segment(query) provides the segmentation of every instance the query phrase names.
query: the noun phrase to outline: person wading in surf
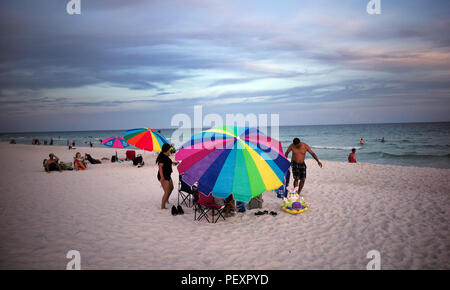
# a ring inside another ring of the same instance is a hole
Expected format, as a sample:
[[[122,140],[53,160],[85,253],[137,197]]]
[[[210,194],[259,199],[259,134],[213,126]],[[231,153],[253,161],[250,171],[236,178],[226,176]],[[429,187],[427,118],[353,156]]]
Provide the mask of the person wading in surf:
[[[294,180],[294,188],[298,186],[298,194],[300,195],[306,179],[306,165],[304,161],[305,159],[306,152],[309,152],[311,155],[317,162],[320,168],[322,168],[322,164],[316,155],[306,143],[301,142],[299,138],[294,138],[292,143],[288,148],[285,154],[286,159],[292,150],[292,157],[291,162],[292,172]],[[300,184],[298,183],[300,179]]]

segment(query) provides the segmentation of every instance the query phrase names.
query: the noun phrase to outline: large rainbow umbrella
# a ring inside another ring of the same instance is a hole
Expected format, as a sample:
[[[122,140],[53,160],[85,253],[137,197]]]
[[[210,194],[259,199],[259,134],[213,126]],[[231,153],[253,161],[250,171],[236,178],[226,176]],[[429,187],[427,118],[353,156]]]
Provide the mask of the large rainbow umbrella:
[[[124,137],[128,142],[130,144],[140,149],[148,151],[161,152],[162,145],[165,143],[169,143],[165,137],[153,129],[147,128],[141,128],[129,130],[124,133]]]
[[[265,192],[279,188],[283,184],[285,174],[291,164],[284,156],[280,142],[267,136],[255,128],[227,126],[207,130],[194,135],[189,141],[180,148],[175,156],[176,161],[182,161],[178,167],[179,174],[183,174],[183,180],[191,186],[198,182],[198,190],[207,195],[211,192],[215,197],[227,198],[231,192],[235,200],[247,202],[252,198]]]

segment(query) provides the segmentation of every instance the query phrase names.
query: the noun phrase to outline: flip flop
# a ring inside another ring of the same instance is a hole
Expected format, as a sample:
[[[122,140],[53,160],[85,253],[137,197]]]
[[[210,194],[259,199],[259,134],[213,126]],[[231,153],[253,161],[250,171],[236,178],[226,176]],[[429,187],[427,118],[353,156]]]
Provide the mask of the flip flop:
[[[259,211],[254,214],[258,216],[260,215],[264,215],[265,213],[261,211]]]
[[[277,212],[272,211],[270,213],[272,216],[276,216],[277,214]]]
[[[179,215],[178,214],[178,212],[176,207],[174,206],[172,206],[171,212],[173,216]]]
[[[184,213],[184,212],[181,206],[179,205],[178,204],[177,209],[179,215],[183,215]]]

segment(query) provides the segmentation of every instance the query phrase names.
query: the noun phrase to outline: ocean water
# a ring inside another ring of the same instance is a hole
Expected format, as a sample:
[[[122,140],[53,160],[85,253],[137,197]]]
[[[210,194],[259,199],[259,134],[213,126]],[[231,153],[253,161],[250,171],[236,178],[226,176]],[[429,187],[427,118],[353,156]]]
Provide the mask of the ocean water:
[[[392,124],[367,124],[333,125],[295,126],[280,126],[279,131],[279,138],[285,151],[294,138],[297,137],[308,144],[320,159],[336,161],[347,162],[347,157],[353,147],[357,149],[356,156],[358,162],[366,162],[370,163],[441,168],[450,168],[450,122],[444,123],[414,123]],[[44,140],[48,141],[52,138],[55,145],[66,145],[68,141],[75,141],[77,147],[89,146],[89,142],[93,143],[95,147],[102,147],[100,140],[115,136],[122,136],[126,130],[112,130],[108,131],[88,131],[54,132],[6,133],[0,135],[0,141],[8,141],[13,138],[17,143],[30,144],[34,138],[39,139],[42,145]],[[182,144],[171,137],[176,129],[161,129],[162,134],[177,146]],[[359,143],[360,138],[364,138],[366,145],[360,145]],[[386,139],[385,143],[380,142],[382,136]],[[308,154],[307,158],[311,158]]]

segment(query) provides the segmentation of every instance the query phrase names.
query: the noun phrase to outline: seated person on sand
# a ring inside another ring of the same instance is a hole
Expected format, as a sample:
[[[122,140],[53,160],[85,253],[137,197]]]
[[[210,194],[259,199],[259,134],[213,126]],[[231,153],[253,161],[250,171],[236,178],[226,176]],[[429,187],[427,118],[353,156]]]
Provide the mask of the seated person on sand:
[[[357,149],[353,148],[351,153],[349,154],[348,158],[348,162],[351,163],[356,163],[356,150]]]
[[[215,204],[220,206],[222,205],[226,206],[225,207],[224,211],[225,213],[224,217],[227,218],[229,217],[230,210],[232,210],[235,212],[237,211],[236,204],[232,193],[226,199],[215,197],[214,200]]]
[[[82,170],[86,169],[86,166],[85,157],[81,156],[81,153],[79,152],[77,152],[74,159],[74,165],[77,171],[78,170]]]
[[[59,160],[59,158],[55,155],[52,153],[50,153],[49,156],[50,159],[44,159],[43,164],[45,171],[49,173],[51,171],[55,171],[57,170],[61,172],[62,170],[58,162]]]

